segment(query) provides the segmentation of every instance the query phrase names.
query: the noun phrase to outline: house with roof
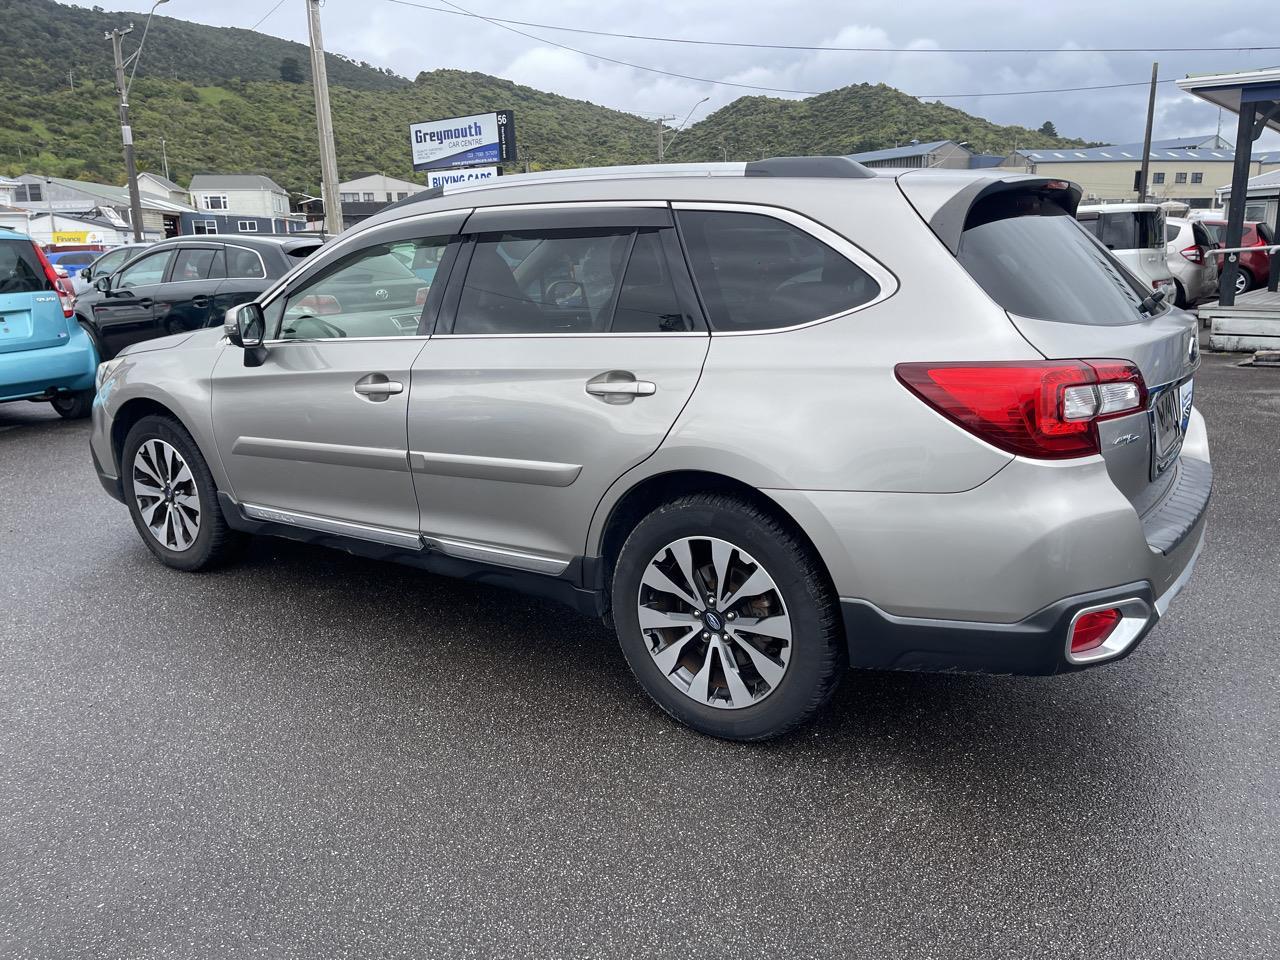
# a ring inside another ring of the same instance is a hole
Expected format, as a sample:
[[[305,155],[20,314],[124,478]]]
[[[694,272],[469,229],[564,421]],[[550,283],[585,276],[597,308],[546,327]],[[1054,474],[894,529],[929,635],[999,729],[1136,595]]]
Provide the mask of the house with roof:
[[[1250,178],[1247,183],[1245,214],[1245,221],[1259,221],[1275,226],[1280,223],[1280,169],[1276,169]],[[1217,189],[1218,206],[1226,208],[1232,193],[1232,186],[1229,182]]]
[[[405,198],[428,189],[424,184],[376,173],[365,173],[341,182],[338,186],[340,199],[344,206],[349,203],[376,203],[381,205]]]
[[[30,211],[16,207],[0,202],[0,230],[12,230],[24,233],[29,233]]]
[[[1003,165],[1042,176],[1073,181],[1083,185],[1086,202],[1131,201],[1136,199],[1136,179],[1142,164],[1143,143],[1133,143],[1087,148],[1032,148],[1015,150]],[[1231,180],[1235,152],[1230,143],[1216,135],[1152,140],[1149,162],[1148,196],[1156,201],[1175,200],[1186,203],[1193,208],[1206,208],[1214,206],[1216,187]],[[1254,175],[1280,168],[1280,151],[1254,152],[1251,165]]]
[[[138,182],[140,193],[146,196],[158,198],[169,202],[187,207],[192,206],[189,192],[178,184],[156,173],[148,172],[139,173]]]
[[[30,219],[26,231],[34,240],[47,246],[91,246],[110,247],[133,241],[133,231],[128,222],[109,207],[102,207],[85,214],[58,212],[25,211]]]
[[[118,219],[128,226],[131,214],[131,208],[128,188],[123,186],[32,174],[19,175],[12,204],[37,214],[61,214],[111,220]],[[179,234],[181,214],[191,209],[188,205],[141,192],[142,230],[144,239],[156,240]]]
[[[970,160],[975,154],[964,144],[951,140],[942,140],[922,143],[913,139],[907,144],[896,147],[853,154],[848,157],[868,167],[881,168],[899,168],[903,169],[937,167],[966,169],[971,166]]]
[[[199,212],[271,219],[302,219],[291,212],[288,192],[266,175],[254,174],[197,174],[192,177],[189,190],[195,207]]]

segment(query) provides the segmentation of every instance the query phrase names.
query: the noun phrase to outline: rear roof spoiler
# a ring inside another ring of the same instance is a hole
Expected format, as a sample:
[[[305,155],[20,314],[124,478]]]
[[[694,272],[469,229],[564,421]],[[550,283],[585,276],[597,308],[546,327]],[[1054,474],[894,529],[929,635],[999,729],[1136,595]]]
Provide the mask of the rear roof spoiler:
[[[925,196],[916,195],[920,189],[939,183],[932,178],[914,180],[908,175],[899,178],[898,183],[904,194],[938,237],[954,255],[958,252],[959,244],[969,213],[978,202],[1001,193],[1034,193],[1051,198],[1068,213],[1074,217],[1083,192],[1077,183],[1060,179],[1019,175],[1002,178],[982,178],[972,180],[930,209]]]

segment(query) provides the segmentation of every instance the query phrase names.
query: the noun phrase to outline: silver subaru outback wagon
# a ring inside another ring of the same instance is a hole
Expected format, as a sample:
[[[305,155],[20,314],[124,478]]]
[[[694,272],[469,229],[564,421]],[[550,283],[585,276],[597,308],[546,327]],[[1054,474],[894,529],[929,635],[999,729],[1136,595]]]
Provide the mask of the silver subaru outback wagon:
[[[844,158],[779,158],[751,163],[618,168],[529,175],[424,193],[393,205],[327,245],[218,328],[138,344],[99,368],[91,447],[104,488],[127,506],[142,539],[163,564],[193,572],[229,560],[246,533],[283,536],[558,598],[612,625],[639,684],[672,716],[706,734],[747,741],[778,735],[821,709],[848,667],[1057,674],[1128,655],[1187,582],[1202,541],[1212,478],[1205,426],[1192,401],[1198,351],[1193,320],[1145,288],[1073,219],[1081,190],[1068,182],[996,171],[872,171]]]

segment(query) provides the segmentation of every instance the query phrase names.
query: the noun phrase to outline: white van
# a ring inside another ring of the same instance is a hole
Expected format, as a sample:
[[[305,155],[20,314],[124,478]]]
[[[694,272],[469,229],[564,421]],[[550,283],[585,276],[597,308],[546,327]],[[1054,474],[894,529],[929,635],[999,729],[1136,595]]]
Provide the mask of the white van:
[[[1095,236],[1134,274],[1150,289],[1164,291],[1166,302],[1173,303],[1176,295],[1176,286],[1166,259],[1165,212],[1156,204],[1135,202],[1079,206],[1076,215],[1081,224]]]

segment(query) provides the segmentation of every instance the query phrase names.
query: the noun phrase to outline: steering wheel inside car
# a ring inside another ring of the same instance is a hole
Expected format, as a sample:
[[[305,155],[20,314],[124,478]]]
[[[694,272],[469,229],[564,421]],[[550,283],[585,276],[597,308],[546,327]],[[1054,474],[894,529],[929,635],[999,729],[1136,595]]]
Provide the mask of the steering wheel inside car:
[[[303,314],[292,319],[291,323],[282,332],[294,339],[346,338],[347,334],[343,329],[330,322],[311,315]],[[299,329],[303,323],[313,324],[319,330],[319,334],[309,335]]]

